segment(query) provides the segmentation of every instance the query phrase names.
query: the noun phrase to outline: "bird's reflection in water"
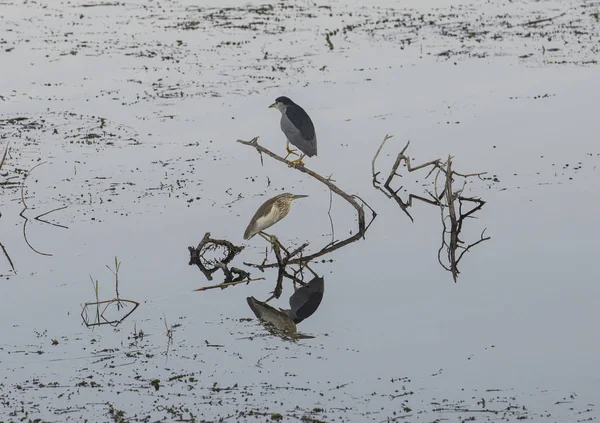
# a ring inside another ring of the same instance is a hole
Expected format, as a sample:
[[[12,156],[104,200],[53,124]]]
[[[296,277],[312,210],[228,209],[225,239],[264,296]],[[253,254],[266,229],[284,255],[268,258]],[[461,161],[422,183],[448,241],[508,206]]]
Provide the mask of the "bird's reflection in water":
[[[324,278],[316,276],[313,279],[303,286],[296,290],[289,300],[290,306],[289,315],[296,325],[312,315],[317,309],[319,307],[323,297],[324,289]]]
[[[296,325],[314,314],[321,303],[324,291],[324,278],[315,276],[312,280],[305,284],[295,291],[289,299],[290,309],[277,309],[264,302],[258,300],[253,297],[248,297],[247,302],[257,318],[259,318],[267,330],[273,335],[292,340],[301,339],[314,338],[311,336],[298,333]]]

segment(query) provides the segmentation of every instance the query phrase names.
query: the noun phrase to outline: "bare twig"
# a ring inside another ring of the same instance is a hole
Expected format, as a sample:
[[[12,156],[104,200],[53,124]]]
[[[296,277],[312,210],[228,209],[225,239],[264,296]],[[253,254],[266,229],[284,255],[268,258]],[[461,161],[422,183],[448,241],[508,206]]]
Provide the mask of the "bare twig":
[[[117,326],[135,311],[140,304],[135,301],[121,298],[117,299],[115,299],[86,303],[84,304],[81,316],[83,320],[87,327],[98,326],[108,324],[112,326]],[[104,314],[108,308],[112,303],[128,303],[133,304],[133,308],[126,314],[120,319],[111,320],[107,320],[104,316]],[[98,306],[106,304],[106,305],[100,314],[98,320],[94,322],[89,323],[87,316],[87,308],[93,306]]]
[[[14,264],[4,245],[0,242],[0,248],[2,249],[3,253],[7,259],[10,265],[13,272],[14,273],[16,274],[18,272],[16,272]]]
[[[335,233],[333,219],[331,214],[332,202],[333,194],[331,190],[329,190],[329,201],[328,216],[330,221],[331,229],[331,241],[330,245],[334,245],[333,244],[335,240]]]
[[[5,160],[7,156],[8,150],[9,152],[9,147],[10,143],[7,143],[2,159],[0,161],[0,170],[1,170],[5,162]]]
[[[228,287],[233,286],[244,283],[248,284],[251,282],[262,280],[266,280],[262,277],[260,278],[249,279],[233,282],[229,282],[198,288],[192,291],[205,291],[220,288],[220,289],[224,289]]]
[[[41,214],[35,217],[34,219],[44,223],[63,228],[68,229],[68,227],[63,225],[47,221],[43,219],[40,218],[54,212],[62,210],[67,208],[69,206],[63,206],[51,210]]]
[[[372,161],[372,168],[373,186],[385,195],[386,197],[394,199],[403,212],[414,222],[414,219],[408,211],[408,208],[412,206],[413,199],[417,199],[424,202],[434,205],[439,205],[439,199],[435,198],[432,200],[413,194],[409,194],[408,201],[404,202],[397,194],[402,188],[394,190],[391,185],[393,178],[399,175],[397,171],[402,162],[406,163],[407,169],[410,173],[428,166],[432,166],[432,169],[426,178],[439,166],[440,160],[438,159],[413,167],[410,161],[410,157],[404,154],[410,144],[410,140],[397,156],[395,161],[390,170],[389,174],[382,187],[377,177],[381,173],[375,171],[375,163],[384,145],[392,136],[386,135],[382,141]]]
[[[544,22],[551,21],[555,19],[559,18],[567,14],[564,12],[560,14],[549,18],[544,18],[531,21],[521,24],[522,26],[526,26],[533,25]]]

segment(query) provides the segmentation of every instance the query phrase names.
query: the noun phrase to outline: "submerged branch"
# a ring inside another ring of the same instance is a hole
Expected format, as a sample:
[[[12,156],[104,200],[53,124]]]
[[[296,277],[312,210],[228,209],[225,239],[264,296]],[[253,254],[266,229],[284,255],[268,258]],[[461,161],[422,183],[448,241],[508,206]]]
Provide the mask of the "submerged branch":
[[[383,193],[387,198],[394,199],[404,213],[414,222],[414,220],[407,209],[412,206],[412,200],[417,199],[423,202],[439,207],[442,226],[442,238],[440,247],[437,254],[439,263],[443,268],[451,273],[455,283],[459,273],[458,264],[465,253],[478,244],[491,238],[484,237],[482,232],[479,240],[465,247],[460,237],[464,221],[482,208],[485,202],[478,198],[462,196],[466,184],[466,179],[473,177],[481,178],[487,172],[464,174],[456,172],[452,166],[452,157],[448,156],[447,160],[443,163],[439,158],[416,166],[411,165],[410,157],[405,153],[411,142],[407,143],[397,156],[383,185],[378,179],[380,172],[376,171],[375,163],[385,144],[392,137],[386,134],[372,160],[372,181],[374,188]],[[407,170],[411,172],[428,167],[432,167],[425,178],[429,177],[433,172],[437,170],[434,183],[434,194],[428,192],[431,198],[426,198],[413,194],[409,194],[408,201],[404,201],[397,195],[401,188],[394,190],[390,184],[396,176],[400,176],[398,169],[402,163],[405,163]],[[462,177],[465,181],[460,189],[453,189],[454,177]],[[464,213],[462,209],[463,202],[475,203],[475,207]],[[442,253],[445,249],[447,259],[447,265],[442,259]],[[440,184],[438,182],[442,173],[444,175]],[[458,211],[455,205],[458,200]],[[462,250],[458,256],[457,251]]]
[[[249,279],[249,273],[236,268],[229,269],[228,264],[245,248],[234,245],[231,241],[210,238],[211,235],[208,231],[196,247],[188,247],[190,254],[190,258],[189,265],[196,265],[209,281],[212,280],[212,274],[218,270],[222,270],[225,276],[224,283],[237,282],[241,281],[245,279]],[[206,259],[205,254],[215,250],[219,247],[225,248],[226,255],[220,260],[214,259]],[[237,276],[233,276],[234,272]]]

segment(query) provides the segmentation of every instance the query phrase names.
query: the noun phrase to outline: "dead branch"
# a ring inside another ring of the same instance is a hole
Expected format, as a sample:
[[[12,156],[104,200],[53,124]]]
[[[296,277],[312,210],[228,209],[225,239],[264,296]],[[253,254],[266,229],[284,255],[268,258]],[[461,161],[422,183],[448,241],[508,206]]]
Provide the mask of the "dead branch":
[[[99,296],[98,282],[94,282],[94,281],[90,274],[90,278],[94,287],[96,298],[96,302],[86,302],[82,307],[81,317],[84,323],[87,327],[93,327],[107,324],[116,327],[135,311],[140,305],[137,301],[120,298],[118,289],[119,279],[118,275],[121,264],[115,256],[115,269],[110,268],[110,266],[106,266],[113,274],[115,278],[115,285],[116,297],[109,300],[99,300],[98,296]],[[104,316],[109,307],[114,304],[119,311],[123,306],[124,303],[132,304],[133,308],[122,317],[118,319],[109,320]],[[88,309],[95,306],[96,310],[95,321],[90,322],[88,318]],[[101,312],[100,309],[100,305],[105,305]]]
[[[242,251],[245,247],[240,247],[233,244],[229,241],[225,240],[212,239],[207,231],[197,247],[188,247],[190,254],[190,258],[189,265],[196,265],[209,281],[212,280],[212,274],[218,270],[222,270],[225,276],[224,283],[238,282],[244,279],[249,279],[250,274],[242,270],[235,268],[229,269],[227,265],[232,261],[234,257]],[[224,247],[226,252],[225,257],[219,260],[210,260],[205,258],[205,254],[211,251],[215,251],[219,247]],[[234,272],[237,276],[233,276]]]
[[[473,247],[477,245],[482,242],[489,240],[492,237],[484,237],[485,232],[487,228],[482,231],[482,232],[479,240],[465,247],[459,247],[464,250],[459,256],[457,260],[456,261],[456,267],[460,261],[465,253],[467,252]]]
[[[478,244],[489,239],[481,234],[480,240],[466,246],[460,239],[464,221],[482,208],[485,202],[478,198],[462,196],[466,183],[466,179],[472,177],[480,178],[487,172],[464,174],[456,172],[452,167],[452,159],[451,155],[444,163],[439,158],[413,167],[409,156],[405,154],[410,142],[407,143],[397,156],[383,185],[378,179],[380,172],[376,172],[376,161],[386,142],[392,137],[386,134],[372,160],[373,186],[388,198],[394,199],[401,209],[413,222],[414,220],[407,209],[412,206],[412,200],[417,199],[428,204],[439,206],[442,226],[442,238],[441,245],[438,251],[438,262],[446,270],[452,273],[453,278],[456,283],[459,272],[458,264],[465,253]],[[427,178],[436,170],[434,185],[434,194],[428,192],[431,198],[426,198],[413,194],[409,194],[408,201],[403,201],[397,194],[402,188],[395,190],[390,186],[395,176],[401,176],[397,169],[404,162],[409,173],[429,166],[431,169],[425,178]],[[453,184],[455,177],[461,177],[465,179],[463,186],[459,189],[454,189]],[[467,211],[463,212],[463,202],[475,203],[474,207]],[[442,253],[445,249],[448,265],[442,261]],[[440,191],[438,182],[442,174],[444,175]],[[458,201],[458,211],[455,205]],[[458,256],[457,251],[461,252]]]
[[[192,291],[203,291],[215,289],[220,288],[220,289],[224,289],[228,287],[233,286],[244,283],[249,284],[249,283],[254,281],[265,280],[264,278],[257,278],[253,279],[250,279],[233,282],[229,282],[198,288]]]
[[[36,165],[30,169],[25,176],[21,185],[21,201],[23,205],[23,208],[19,214],[24,220],[22,229],[23,233],[24,240],[31,250],[38,254],[46,256],[52,256],[52,253],[47,253],[41,252],[34,248],[29,241],[27,237],[26,227],[29,220],[25,215],[25,211],[29,208],[25,200],[24,189],[25,191],[26,181],[28,177],[32,172],[32,171],[46,162],[41,162]],[[63,228],[68,229],[66,226],[49,222],[39,218],[51,213],[55,211],[61,210],[66,208],[67,206],[56,208],[45,213],[43,213],[36,217],[34,219],[44,223]]]
[[[9,149],[9,147],[10,143],[7,143],[2,159],[0,161],[0,170],[1,170],[5,162]]]
[[[137,309],[140,305],[138,302],[131,300],[119,298],[113,298],[115,299],[92,302],[86,302],[83,307],[81,314],[82,319],[85,325],[88,327],[98,326],[107,324],[113,326],[117,326],[121,323]],[[115,304],[120,308],[122,303],[128,303],[133,304],[133,308],[120,319],[112,320],[107,320],[104,316],[104,314],[110,305]],[[98,316],[96,322],[89,322],[87,309],[94,306],[98,307],[106,303],[106,305]]]
[[[544,18],[531,21],[521,24],[522,26],[526,26],[533,25],[544,22],[551,21],[555,19],[559,18],[567,14],[564,12],[560,14],[549,18]]]
[[[464,254],[472,248],[480,243],[492,238],[484,237],[485,229],[480,236],[479,240],[465,247],[459,237],[463,228],[464,220],[471,217],[476,212],[482,208],[486,201],[477,198],[461,196],[465,185],[459,190],[454,191],[452,185],[455,173],[452,168],[452,157],[449,156],[445,165],[445,169],[441,168],[437,172],[434,187],[437,196],[438,177],[444,172],[444,187],[445,201],[439,204],[442,224],[442,239],[440,247],[438,250],[438,262],[443,268],[451,273],[454,281],[456,282],[459,272],[458,265]],[[475,203],[474,207],[463,213],[463,202]],[[445,249],[448,265],[444,264],[442,260],[441,255]],[[456,251],[463,250],[458,257]],[[455,204],[458,200],[458,213]],[[481,174],[472,174],[468,176],[478,176]],[[449,229],[446,222],[449,219]]]
[[[14,264],[7,250],[4,245],[0,242],[0,247],[2,250],[4,255],[8,261],[11,267],[12,271],[16,274],[16,270],[15,269]],[[4,153],[1,160],[0,161],[0,170],[1,170],[5,162],[9,149],[9,143],[7,143]],[[0,211],[0,216],[1,218],[2,214]]]
[[[50,214],[56,211],[65,210],[69,206],[62,206],[43,213],[35,217],[34,216],[34,220],[37,220],[44,223],[63,228],[68,229],[68,227],[60,224],[47,221],[41,218]]]
[[[358,232],[351,236],[343,240],[336,243],[331,243],[315,253],[289,260],[288,264],[298,264],[307,263],[314,259],[330,253],[364,237],[366,231],[365,216],[363,208],[355,201],[354,197],[346,193],[334,184],[330,178],[326,178],[311,170],[302,165],[293,168],[312,177],[326,186],[332,191],[349,203],[357,211],[358,221]],[[249,141],[237,140],[239,143],[250,146],[256,149],[259,153],[263,153],[280,162],[291,166],[292,163],[277,155],[259,144],[258,143],[258,136]],[[258,265],[252,265],[245,263],[246,264],[261,269],[279,267],[279,263],[269,263]],[[377,213],[373,213],[371,221],[375,219]]]
[[[2,249],[3,253],[7,259],[10,265],[13,272],[14,273],[16,274],[17,273],[15,269],[14,264],[7,250],[4,245],[0,242],[0,248]]]
[[[407,171],[412,172],[428,166],[434,166],[426,178],[430,175],[432,171],[439,167],[440,160],[438,159],[413,167],[410,161],[410,157],[404,154],[410,144],[410,140],[397,156],[395,161],[391,168],[388,176],[384,183],[382,188],[381,183],[377,178],[380,173],[375,171],[375,163],[384,145],[392,136],[386,135],[382,141],[372,161],[372,179],[373,186],[389,198],[394,199],[403,212],[414,222],[414,220],[407,208],[412,207],[412,199],[417,199],[423,202],[434,205],[439,205],[440,198],[433,197],[429,199],[413,194],[409,194],[408,201],[404,201],[397,195],[401,188],[394,190],[391,185],[392,181],[395,176],[400,176],[397,171],[402,162],[406,163]]]
[[[286,269],[295,256],[299,255],[309,244],[305,243],[291,252],[291,253],[284,247],[276,237],[273,237],[272,246],[277,261],[278,273],[275,287],[272,293],[273,294],[267,301],[273,298],[279,299],[283,290],[283,278],[287,277],[295,282],[299,280],[296,277],[289,274]],[[308,261],[300,261],[300,270],[304,266],[308,266]],[[253,267],[257,266],[249,263],[244,263],[244,264]],[[282,249],[285,255],[286,256],[282,256],[281,251]]]

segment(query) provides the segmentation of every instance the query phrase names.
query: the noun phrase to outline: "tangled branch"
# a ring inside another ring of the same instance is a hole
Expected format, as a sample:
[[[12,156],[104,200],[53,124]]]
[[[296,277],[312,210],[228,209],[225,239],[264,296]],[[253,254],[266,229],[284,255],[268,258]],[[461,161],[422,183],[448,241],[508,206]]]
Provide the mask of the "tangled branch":
[[[387,198],[394,199],[404,213],[414,222],[413,218],[407,209],[412,206],[412,200],[417,199],[428,204],[434,205],[440,208],[442,228],[442,242],[438,252],[438,261],[443,268],[451,273],[456,283],[459,272],[458,265],[464,254],[472,248],[480,243],[491,239],[484,236],[485,228],[481,234],[479,241],[466,245],[459,239],[465,219],[471,217],[482,208],[485,202],[479,198],[462,196],[466,182],[466,178],[475,177],[481,178],[486,172],[467,174],[457,173],[452,167],[452,156],[443,162],[439,158],[416,166],[411,165],[410,157],[405,154],[411,142],[407,143],[397,156],[383,185],[378,178],[381,172],[376,172],[376,161],[385,144],[392,137],[386,134],[372,160],[372,181],[374,188],[383,193]],[[397,194],[402,188],[396,189],[392,188],[392,182],[395,177],[400,176],[398,169],[402,163],[406,164],[407,171],[412,172],[427,167],[431,168],[426,178],[437,170],[434,186],[434,194],[428,191],[429,198],[409,193],[408,201],[403,201]],[[455,177],[463,177],[465,181],[460,189],[454,191],[453,184]],[[475,206],[463,213],[463,204],[469,202]],[[442,253],[446,250],[447,263],[442,262]],[[458,201],[458,211],[455,205]]]
[[[197,247],[188,247],[190,254],[190,260],[189,265],[196,265],[209,281],[213,279],[212,274],[218,270],[222,270],[225,276],[224,283],[213,287],[224,287],[243,282],[248,282],[250,274],[240,269],[233,267],[230,269],[227,265],[245,248],[237,246],[226,240],[212,239],[208,231],[199,243]],[[209,258],[205,256],[211,252],[216,252],[218,248],[225,248],[225,254],[223,258]],[[206,289],[197,289],[201,291]]]
[[[459,237],[463,228],[463,223],[465,219],[470,217],[482,208],[486,202],[478,198],[461,196],[465,186],[454,192],[452,187],[453,175],[461,175],[454,172],[452,168],[452,157],[449,156],[445,164],[445,168],[444,189],[441,196],[445,196],[445,201],[439,204],[443,228],[441,245],[438,251],[438,261],[443,268],[451,273],[454,280],[456,283],[459,272],[458,265],[464,254],[472,248],[482,242],[489,240],[491,238],[484,236],[486,229],[483,230],[478,241],[465,246],[463,241]],[[462,211],[464,202],[474,203],[476,205],[465,212]],[[438,178],[442,172],[442,168],[440,168],[436,176],[436,182],[434,186],[437,195]],[[447,264],[443,264],[441,256],[443,250],[446,250]],[[450,222],[449,229],[446,222],[448,219]],[[458,211],[455,206],[458,201]],[[464,177],[475,176],[473,175],[467,175]],[[460,255],[456,255],[460,250]]]
[[[438,159],[416,166],[411,166],[410,157],[404,154],[410,144],[410,140],[397,156],[384,183],[382,188],[381,184],[377,178],[380,173],[375,171],[375,163],[384,145],[393,136],[386,135],[380,145],[375,155],[372,160],[372,168],[373,186],[389,198],[394,199],[403,212],[414,222],[414,219],[408,211],[408,208],[412,206],[413,199],[417,199],[423,202],[434,205],[439,205],[439,198],[434,197],[426,198],[413,194],[409,194],[408,200],[405,202],[398,196],[398,192],[403,188],[402,186],[395,191],[391,185],[392,181],[395,176],[401,176],[397,173],[398,169],[402,162],[406,163],[407,171],[412,172],[428,166],[433,166],[426,178],[429,177],[432,172],[440,163]]]

